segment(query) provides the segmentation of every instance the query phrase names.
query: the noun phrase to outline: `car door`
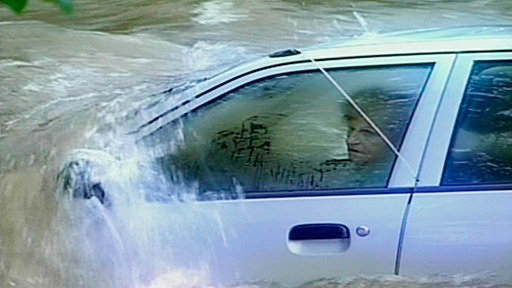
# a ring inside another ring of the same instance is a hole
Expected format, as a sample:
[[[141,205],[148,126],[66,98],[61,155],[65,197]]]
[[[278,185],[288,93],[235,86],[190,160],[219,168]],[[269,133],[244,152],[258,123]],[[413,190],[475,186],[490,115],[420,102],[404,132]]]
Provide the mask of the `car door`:
[[[512,159],[510,155],[512,139],[511,121],[512,95],[512,53],[470,53],[460,55],[456,61],[451,78],[443,97],[426,153],[418,187],[414,193],[404,241],[400,273],[408,275],[412,274],[449,275],[459,274],[481,278],[485,281],[512,283],[512,257]]]
[[[230,81],[220,80],[214,85],[184,101],[182,106],[161,114],[171,120],[143,137],[143,142],[155,151],[158,165],[169,182],[194,192],[198,207],[210,211],[220,230],[207,234],[209,255],[206,261],[212,283],[226,283],[256,281],[277,281],[284,284],[294,285],[318,278],[366,274],[394,274],[404,212],[414,185],[421,157],[438,102],[454,57],[448,54],[422,55],[339,59],[335,58],[310,60],[299,56],[293,61],[258,68],[232,76]],[[204,232],[198,231],[194,237],[205,237]],[[180,257],[196,257],[191,253]]]

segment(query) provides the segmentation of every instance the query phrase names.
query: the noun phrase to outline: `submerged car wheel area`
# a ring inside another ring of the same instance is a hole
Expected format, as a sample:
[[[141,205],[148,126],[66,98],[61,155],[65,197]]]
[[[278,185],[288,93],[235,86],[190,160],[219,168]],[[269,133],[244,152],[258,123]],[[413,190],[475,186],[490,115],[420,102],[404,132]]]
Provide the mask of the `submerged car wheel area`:
[[[286,50],[235,68],[200,83],[141,113],[144,118],[130,123],[130,132],[136,136],[139,144],[154,151],[156,166],[169,183],[194,188],[199,205],[214,206],[227,232],[220,242],[210,242],[212,281],[223,283],[264,280],[294,285],[318,278],[381,274],[416,275],[492,273],[498,282],[512,283],[512,226],[512,46],[512,26],[497,26],[394,34],[386,36],[355,39],[351,42],[303,50]]]

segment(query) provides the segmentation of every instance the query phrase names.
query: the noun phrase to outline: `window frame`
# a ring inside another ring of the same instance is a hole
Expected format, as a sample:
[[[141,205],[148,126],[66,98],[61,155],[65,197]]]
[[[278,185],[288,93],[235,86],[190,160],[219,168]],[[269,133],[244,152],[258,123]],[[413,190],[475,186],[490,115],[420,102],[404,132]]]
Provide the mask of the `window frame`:
[[[453,191],[482,190],[488,190],[492,187],[503,189],[512,185],[496,184],[498,185],[479,184],[441,185],[442,178],[444,173],[451,143],[454,136],[456,123],[460,108],[471,74],[474,63],[478,61],[508,61],[512,60],[512,52],[486,52],[484,53],[462,53],[458,55],[451,72],[449,81],[443,94],[433,127],[419,174],[420,176],[419,187],[439,187],[439,190],[444,192]]]
[[[405,132],[401,147],[397,147],[408,164],[406,164],[397,157],[391,170],[387,187],[383,188],[374,188],[346,189],[348,193],[344,193],[345,189],[341,188],[334,191],[323,191],[312,190],[311,193],[305,191],[292,195],[286,191],[255,193],[255,198],[284,197],[297,197],[327,195],[383,194],[389,191],[405,192],[402,188],[411,188],[415,186],[417,174],[426,144],[427,139],[441,94],[454,59],[454,53],[435,53],[431,54],[386,56],[351,58],[344,58],[314,59],[325,69],[361,68],[375,66],[395,66],[411,64],[432,64],[433,68],[430,72],[424,87]],[[288,63],[277,63],[259,68],[250,67],[251,71],[246,72],[238,71],[238,76],[231,70],[226,77],[232,77],[224,82],[217,77],[210,83],[189,90],[180,97],[177,106],[164,112],[161,117],[149,124],[156,126],[162,126],[184,115],[224,96],[238,88],[263,79],[278,75],[319,70],[317,66],[306,58],[304,61],[295,61]],[[142,131],[140,138],[152,132]],[[224,76],[220,75],[220,79]]]

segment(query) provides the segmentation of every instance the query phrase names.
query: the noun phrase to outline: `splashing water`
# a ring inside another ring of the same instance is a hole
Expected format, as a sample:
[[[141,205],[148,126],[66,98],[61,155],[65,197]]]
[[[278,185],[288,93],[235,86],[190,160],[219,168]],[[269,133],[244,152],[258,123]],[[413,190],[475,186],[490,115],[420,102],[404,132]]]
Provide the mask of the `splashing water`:
[[[259,282],[223,286],[215,280],[215,252],[215,243],[224,243],[230,232],[216,208],[194,201],[194,187],[170,186],[151,165],[151,151],[139,150],[119,129],[127,115],[159,100],[160,92],[180,83],[204,77],[261,54],[284,48],[306,46],[341,37],[352,37],[361,33],[438,26],[512,23],[508,1],[479,0],[475,1],[359,1],[355,2],[274,0],[262,2],[213,1],[108,1],[100,5],[95,1],[77,0],[76,16],[66,17],[40,1],[33,1],[34,8],[19,18],[1,10],[0,32],[0,181],[0,287],[100,287],[111,288],[210,287],[267,288],[286,287],[279,283]],[[512,287],[492,284],[492,275],[436,275],[424,278],[410,278],[382,275],[344,279],[322,279],[302,284],[300,288],[341,287]],[[108,207],[97,198],[75,199],[58,176],[65,163],[86,158],[94,167],[87,176],[92,183],[100,183],[110,198]]]
[[[73,272],[74,282],[83,283],[85,287],[143,287],[159,275],[171,271],[176,276],[180,270],[180,254],[186,251],[192,252],[198,256],[198,263],[181,263],[194,270],[193,275],[201,275],[200,270],[204,275],[203,259],[208,259],[204,246],[193,239],[195,233],[209,225],[205,211],[200,211],[192,201],[177,203],[176,199],[165,203],[149,201],[144,197],[144,185],[139,179],[154,180],[150,188],[156,189],[158,179],[150,175],[141,175],[147,171],[140,160],[128,159],[121,161],[103,152],[87,150],[76,150],[70,159],[70,163],[78,163],[86,158],[88,169],[81,167],[78,176],[73,179],[63,176],[60,179],[62,189],[57,190],[59,205],[56,227],[60,240],[63,245],[59,250],[69,252],[70,259],[64,259],[68,265],[74,256],[81,260]],[[88,199],[78,199],[69,193],[74,187],[69,188],[63,182],[84,181],[84,177],[90,183],[101,183],[101,188],[108,192],[107,201],[101,201],[96,194]],[[199,276],[187,277],[191,281],[199,281]],[[181,243],[187,246],[180,246],[174,243]]]

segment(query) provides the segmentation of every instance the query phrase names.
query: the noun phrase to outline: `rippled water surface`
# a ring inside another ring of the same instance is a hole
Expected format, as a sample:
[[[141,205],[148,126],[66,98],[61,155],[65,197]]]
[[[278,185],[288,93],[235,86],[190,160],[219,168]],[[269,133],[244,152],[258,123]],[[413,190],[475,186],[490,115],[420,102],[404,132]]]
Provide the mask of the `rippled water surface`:
[[[76,203],[58,195],[57,174],[64,163],[79,149],[92,149],[107,152],[126,163],[110,172],[111,186],[124,191],[142,189],[154,175],[141,174],[139,154],[120,129],[125,116],[171,86],[205,77],[239,63],[282,48],[306,46],[336,39],[353,37],[368,32],[376,33],[408,29],[484,24],[512,24],[512,2],[499,0],[439,1],[387,1],[270,0],[266,1],[194,0],[125,0],[105,1],[75,0],[76,9],[72,15],[65,15],[48,3],[33,1],[24,15],[16,16],[4,8],[0,7],[0,287],[209,287],[209,268],[200,261],[208,257],[208,239],[193,238],[194,230],[182,227],[201,227],[218,232],[223,224],[215,219],[215,213],[196,206],[193,202],[180,205],[169,212],[167,207],[151,207],[133,200],[113,216],[101,217],[101,209],[93,203]],[[484,278],[459,275],[414,279],[383,275],[373,275],[352,279],[327,279],[306,283],[302,287],[512,287],[493,284]],[[178,264],[179,255],[176,251],[196,253],[199,260],[184,271]],[[262,282],[244,284],[237,287],[284,287],[277,283],[266,283]],[[100,155],[104,166],[112,168],[115,161]],[[169,235],[160,231],[182,231],[178,234]],[[114,252],[104,247],[116,247]]]

